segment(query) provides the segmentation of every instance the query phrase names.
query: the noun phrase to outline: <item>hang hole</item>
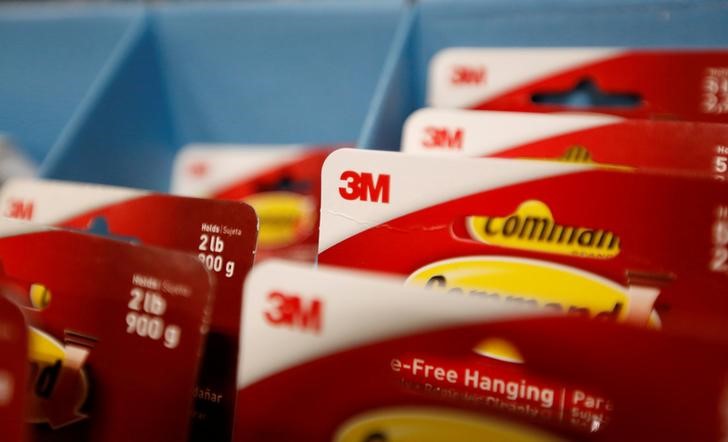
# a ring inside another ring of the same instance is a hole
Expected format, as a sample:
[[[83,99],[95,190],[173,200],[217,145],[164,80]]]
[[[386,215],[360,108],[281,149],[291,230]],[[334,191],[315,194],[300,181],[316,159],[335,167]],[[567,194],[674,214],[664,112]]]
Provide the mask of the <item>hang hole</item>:
[[[573,89],[564,91],[549,91],[537,92],[533,94],[531,99],[534,104],[548,106],[560,106],[576,108],[612,108],[627,109],[639,107],[642,103],[642,98],[640,94],[629,92],[608,92],[600,90],[596,82],[590,78],[584,78],[576,84]]]
[[[271,192],[282,192],[305,193],[310,193],[313,187],[311,182],[307,180],[297,180],[287,173],[280,176],[260,184],[257,186],[256,193]]]
[[[89,233],[106,237],[111,239],[138,244],[142,242],[138,238],[131,236],[120,235],[110,230],[108,222],[106,218],[102,216],[94,218],[89,222],[86,232]]]
[[[389,440],[385,434],[386,433],[380,432],[375,432],[370,434],[361,442],[388,442]]]
[[[311,183],[307,181],[300,181],[294,180],[290,175],[285,175],[278,181],[276,186],[278,190],[282,191],[299,192],[307,192],[311,190]]]

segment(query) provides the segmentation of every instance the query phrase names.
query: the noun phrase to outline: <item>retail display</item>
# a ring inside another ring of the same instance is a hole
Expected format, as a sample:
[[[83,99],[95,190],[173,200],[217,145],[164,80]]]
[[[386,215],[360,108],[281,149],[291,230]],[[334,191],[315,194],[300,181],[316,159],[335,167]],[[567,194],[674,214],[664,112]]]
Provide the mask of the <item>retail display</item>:
[[[627,0],[418,0],[263,2],[62,4],[0,5],[0,351],[0,441],[5,442],[237,442],[694,441],[719,442],[728,439],[728,35],[728,10],[721,1]]]

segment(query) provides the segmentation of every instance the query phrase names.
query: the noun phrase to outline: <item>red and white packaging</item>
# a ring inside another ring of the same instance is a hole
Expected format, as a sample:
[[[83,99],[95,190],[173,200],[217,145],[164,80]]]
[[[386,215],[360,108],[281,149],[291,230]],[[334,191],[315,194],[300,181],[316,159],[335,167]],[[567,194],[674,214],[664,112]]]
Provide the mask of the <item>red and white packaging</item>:
[[[536,308],[599,319],[614,320],[669,330],[690,329],[698,317],[700,326],[724,327],[728,304],[724,293],[728,277],[728,195],[724,183],[715,180],[618,171],[585,164],[486,158],[450,158],[343,149],[331,154],[324,166],[322,178],[322,211],[319,263],[397,274],[413,285],[489,297],[507,304],[518,303]]]
[[[0,279],[4,287],[14,287],[4,292],[22,307],[28,321],[30,370],[25,413],[30,441],[179,441],[187,438],[198,368],[213,295],[211,275],[195,257],[185,253],[136,245],[66,230],[58,230],[10,220],[0,220],[0,256],[2,260]]]
[[[229,440],[232,430],[239,323],[243,282],[253,262],[257,229],[257,219],[251,207],[239,202],[210,200],[166,195],[131,189],[63,182],[19,179],[9,181],[0,192],[0,206],[4,215],[44,224],[85,230],[101,224],[108,231],[100,232],[143,243],[195,254],[215,276],[215,301],[198,385],[195,391],[196,404],[192,431],[193,439],[216,440]]]
[[[383,407],[408,404],[427,406],[442,402],[443,408],[450,408],[446,401],[428,398],[427,394],[415,394],[399,385],[398,375],[389,368],[393,352],[383,351],[393,340],[418,332],[434,330],[449,325],[515,317],[524,314],[522,309],[495,304],[479,299],[453,296],[447,297],[420,289],[404,287],[398,279],[387,276],[321,266],[316,269],[304,264],[275,260],[269,260],[255,266],[247,279],[242,322],[238,402],[236,412],[235,441],[296,440],[300,441],[345,440],[364,440],[341,435],[351,417]],[[512,364],[489,358],[495,366]],[[434,376],[446,376],[438,371]],[[494,394],[508,400],[501,393]]]
[[[315,269],[299,264],[270,260],[253,268],[246,284],[235,442],[280,440],[353,442],[390,440],[419,442],[491,440],[514,441],[601,440],[719,440],[726,421],[720,412],[725,402],[727,361],[724,340],[689,338],[581,318],[523,318],[524,310],[479,298],[447,295],[402,286],[396,278],[323,266]]]
[[[714,177],[724,181],[728,176],[728,124],[630,119],[604,115],[547,114],[426,108],[416,111],[406,121],[403,132],[402,151],[408,153],[439,155],[453,155],[545,159],[633,167],[641,169],[660,169]]]
[[[627,117],[724,122],[728,121],[728,50],[657,50],[614,48],[447,48],[436,54],[430,64],[428,84],[428,105],[436,107],[542,112],[573,110],[573,106],[558,103],[573,89],[592,94],[593,101],[578,103],[580,110],[620,115]]]
[[[3,288],[0,294],[0,354],[4,355],[0,359],[0,433],[4,442],[23,442],[25,431],[25,401],[28,370],[28,334],[24,315],[16,304],[7,299],[4,292],[9,289]]]
[[[257,258],[278,257],[314,262],[316,255],[320,202],[320,177],[321,167],[325,159],[335,148],[296,145],[278,146],[218,145],[194,145],[186,146],[176,157],[171,188],[173,193],[189,196],[248,202],[255,210],[260,220]]]

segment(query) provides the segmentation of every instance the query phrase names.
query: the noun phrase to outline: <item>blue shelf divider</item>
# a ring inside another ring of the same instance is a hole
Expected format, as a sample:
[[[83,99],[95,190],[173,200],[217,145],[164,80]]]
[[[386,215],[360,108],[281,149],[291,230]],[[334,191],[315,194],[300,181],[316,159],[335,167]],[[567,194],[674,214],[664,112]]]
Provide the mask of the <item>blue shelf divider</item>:
[[[181,146],[193,142],[274,143],[354,143],[365,148],[398,149],[403,121],[414,110],[425,105],[426,71],[430,59],[438,50],[451,46],[535,46],[728,47],[728,1],[720,0],[423,0],[415,5],[397,0],[354,1],[313,1],[300,3],[192,3],[149,6],[125,5],[64,5],[0,6],[0,132],[8,133],[40,166],[44,177],[167,190],[174,155]]]
[[[114,184],[161,190],[167,190],[174,155],[181,146],[191,142],[280,143],[356,143],[394,34],[407,9],[398,2],[384,1],[371,3],[345,2],[308,2],[304,4],[255,4],[245,3],[165,5],[152,7],[145,11],[144,18],[129,34],[123,49],[114,54],[112,66],[95,84],[94,95],[66,129],[45,162],[41,173],[48,177]]]

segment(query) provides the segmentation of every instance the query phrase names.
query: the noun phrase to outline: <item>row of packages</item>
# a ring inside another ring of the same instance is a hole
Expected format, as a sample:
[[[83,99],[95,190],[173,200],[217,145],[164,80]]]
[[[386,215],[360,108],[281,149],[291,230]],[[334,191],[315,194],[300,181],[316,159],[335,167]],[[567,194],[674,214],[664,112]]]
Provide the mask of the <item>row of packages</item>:
[[[384,152],[332,146],[277,146],[190,145],[177,156],[171,194],[96,185],[15,178],[3,184],[0,197],[0,339],[0,433],[3,441],[309,441],[372,442],[393,441],[722,440],[728,435],[728,187],[728,52],[453,48],[436,55],[430,67],[429,108],[414,112],[403,127],[402,152]]]

